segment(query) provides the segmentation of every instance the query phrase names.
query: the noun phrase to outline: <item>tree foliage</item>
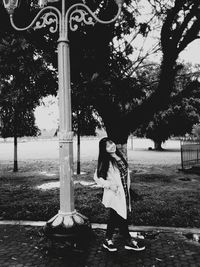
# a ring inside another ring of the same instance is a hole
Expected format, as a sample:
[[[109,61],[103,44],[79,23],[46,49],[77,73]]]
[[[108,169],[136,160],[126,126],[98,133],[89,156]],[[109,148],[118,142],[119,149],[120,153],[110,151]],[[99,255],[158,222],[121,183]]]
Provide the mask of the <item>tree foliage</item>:
[[[1,121],[1,135],[4,137],[14,136],[14,129],[15,131],[15,135],[19,136],[30,135],[36,135],[38,131],[37,127],[34,124],[35,120],[33,112],[35,107],[39,104],[40,97],[56,93],[57,85],[55,78],[56,74],[54,70],[50,69],[48,65],[37,51],[37,49],[22,36],[11,34],[6,37],[2,38],[0,44],[0,74],[1,88],[0,97],[1,115],[0,113]]]
[[[198,140],[200,140],[200,123],[197,123],[193,125],[192,132],[193,137],[197,139]]]

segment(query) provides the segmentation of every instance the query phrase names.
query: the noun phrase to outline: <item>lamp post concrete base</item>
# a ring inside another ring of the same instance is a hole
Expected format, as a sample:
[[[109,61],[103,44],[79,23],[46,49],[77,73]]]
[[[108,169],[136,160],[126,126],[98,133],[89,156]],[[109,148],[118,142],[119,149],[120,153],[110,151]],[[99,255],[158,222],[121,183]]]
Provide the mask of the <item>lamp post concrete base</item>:
[[[73,246],[88,247],[85,245],[89,242],[92,235],[92,230],[91,225],[87,217],[81,214],[76,211],[69,213],[63,213],[59,211],[59,213],[49,220],[44,227],[44,235],[52,241],[59,242],[65,242],[71,246]]]

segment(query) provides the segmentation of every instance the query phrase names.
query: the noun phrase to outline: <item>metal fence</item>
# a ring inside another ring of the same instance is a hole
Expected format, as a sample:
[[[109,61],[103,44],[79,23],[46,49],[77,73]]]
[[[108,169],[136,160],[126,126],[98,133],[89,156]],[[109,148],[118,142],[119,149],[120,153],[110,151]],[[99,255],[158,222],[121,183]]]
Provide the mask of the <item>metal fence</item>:
[[[182,169],[188,169],[199,165],[200,168],[200,140],[181,140],[181,161]]]

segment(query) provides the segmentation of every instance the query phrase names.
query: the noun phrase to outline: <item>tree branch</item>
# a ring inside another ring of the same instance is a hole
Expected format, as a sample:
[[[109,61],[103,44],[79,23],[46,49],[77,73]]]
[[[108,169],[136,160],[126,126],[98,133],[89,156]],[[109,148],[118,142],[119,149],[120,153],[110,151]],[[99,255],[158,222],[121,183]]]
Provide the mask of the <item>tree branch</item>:
[[[196,39],[200,38],[199,36],[198,38],[198,35],[200,31],[200,14],[194,22],[190,29],[187,32],[187,33],[181,42],[177,51],[179,52],[177,53],[179,53],[185,49],[189,43],[190,43]]]
[[[180,27],[175,30],[173,36],[174,42],[176,43],[176,47],[183,36],[183,34],[189,23],[192,19],[196,13],[197,9],[199,5],[198,1],[195,3],[194,3],[191,9],[190,11],[189,9],[189,13],[186,16],[183,22],[180,26]]]
[[[161,45],[163,53],[164,53],[169,50],[170,46],[172,48],[172,29],[172,25],[175,18],[180,10],[183,6],[184,5],[184,1],[176,0],[175,5],[174,7],[169,10],[168,9],[167,16],[163,25],[161,32]]]

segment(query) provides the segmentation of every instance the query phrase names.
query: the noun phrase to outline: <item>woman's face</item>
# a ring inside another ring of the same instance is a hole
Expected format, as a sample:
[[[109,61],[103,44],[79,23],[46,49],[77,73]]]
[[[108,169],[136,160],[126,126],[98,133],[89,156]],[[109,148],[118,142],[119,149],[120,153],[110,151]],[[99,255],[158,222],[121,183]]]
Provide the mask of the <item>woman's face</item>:
[[[115,153],[116,151],[116,147],[115,143],[110,140],[106,142],[106,151],[109,153]]]

